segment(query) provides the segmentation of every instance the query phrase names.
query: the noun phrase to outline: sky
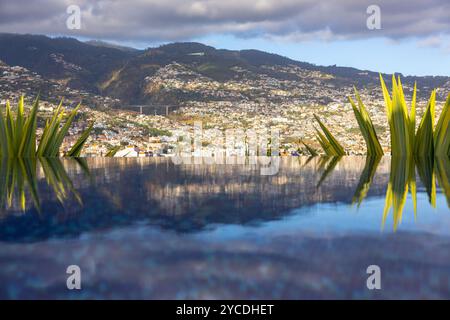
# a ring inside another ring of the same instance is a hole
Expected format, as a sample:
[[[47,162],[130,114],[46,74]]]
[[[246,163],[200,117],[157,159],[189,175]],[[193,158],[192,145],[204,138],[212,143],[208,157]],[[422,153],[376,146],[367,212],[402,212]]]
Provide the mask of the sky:
[[[71,36],[82,40],[95,39],[141,48],[153,47],[164,43],[184,41],[196,41],[226,49],[257,49],[286,56],[290,58],[320,65],[338,65],[389,73],[398,72],[408,75],[450,75],[450,0],[334,0],[143,0],[14,0],[0,0],[0,32],[42,34],[53,36]]]

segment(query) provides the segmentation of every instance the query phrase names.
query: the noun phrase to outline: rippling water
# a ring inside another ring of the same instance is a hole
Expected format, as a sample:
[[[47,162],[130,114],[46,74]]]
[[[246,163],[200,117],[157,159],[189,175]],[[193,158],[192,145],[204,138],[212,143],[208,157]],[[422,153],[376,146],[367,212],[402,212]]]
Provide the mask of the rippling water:
[[[259,164],[251,164],[251,159],[232,159],[226,164],[215,164],[199,159],[179,164],[167,158],[124,159],[90,158],[80,160],[2,161],[0,173],[0,298],[101,298],[175,299],[254,298],[260,299],[371,298],[450,298],[450,188],[449,184],[450,166],[448,160],[370,159],[351,157],[335,159],[292,157],[281,159],[274,174],[263,175]],[[82,272],[82,290],[68,290],[66,268],[70,265],[79,265]],[[382,290],[367,290],[368,265],[378,265],[381,269]]]

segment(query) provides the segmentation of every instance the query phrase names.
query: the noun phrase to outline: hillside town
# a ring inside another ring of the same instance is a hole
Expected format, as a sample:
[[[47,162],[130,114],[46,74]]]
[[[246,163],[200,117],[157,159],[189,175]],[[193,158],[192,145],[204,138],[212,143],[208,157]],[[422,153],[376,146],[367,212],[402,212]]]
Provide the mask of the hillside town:
[[[176,93],[191,97],[166,114],[154,114],[145,112],[126,110],[120,100],[68,87],[62,80],[49,80],[20,66],[10,66],[0,61],[0,105],[4,106],[9,99],[14,107],[20,96],[24,94],[28,107],[40,92],[39,121],[41,127],[63,98],[63,105],[70,109],[82,102],[80,112],[63,145],[63,151],[69,149],[79,135],[90,123],[94,121],[94,129],[84,149],[84,156],[102,156],[115,147],[121,156],[173,156],[182,137],[193,132],[200,122],[202,128],[201,147],[207,155],[223,147],[224,133],[234,129],[253,132],[259,137],[267,137],[271,131],[278,130],[280,137],[280,155],[298,155],[309,154],[303,143],[310,145],[320,151],[315,135],[315,123],[313,115],[317,114],[340,141],[349,154],[365,154],[365,145],[347,97],[355,95],[352,86],[336,86],[331,75],[303,69],[297,66],[262,66],[273,73],[284,74],[285,81],[267,75],[255,74],[238,67],[233,70],[242,75],[234,80],[223,82],[213,80],[175,62],[161,69],[155,74],[144,79],[144,87],[147,93],[170,94]],[[377,88],[363,88],[360,94],[370,113],[385,152],[389,152],[389,135],[381,90]],[[443,104],[444,92],[450,92],[450,83],[439,90],[437,109],[438,116]],[[418,116],[420,117],[427,103],[422,97],[418,102]],[[413,87],[405,85],[405,95],[410,96]],[[245,149],[236,147],[234,153],[242,155]],[[59,55],[53,58],[62,59]]]

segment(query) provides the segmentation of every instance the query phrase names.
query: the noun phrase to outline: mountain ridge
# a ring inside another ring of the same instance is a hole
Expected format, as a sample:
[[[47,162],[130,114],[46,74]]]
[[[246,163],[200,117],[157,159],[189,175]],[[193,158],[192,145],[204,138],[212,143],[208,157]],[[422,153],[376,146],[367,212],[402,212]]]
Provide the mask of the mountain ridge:
[[[65,82],[70,87],[119,99],[126,104],[169,103],[178,104],[190,101],[213,101],[223,99],[231,101],[267,101],[276,103],[284,100],[279,97],[273,99],[257,88],[275,91],[299,91],[296,97],[308,96],[312,102],[326,103],[330,98],[317,99],[314,95],[320,93],[320,87],[329,87],[338,92],[342,88],[370,88],[379,86],[379,73],[350,67],[330,66],[322,66],[295,60],[276,54],[253,49],[241,50],[218,49],[198,42],[180,42],[167,44],[142,50],[118,46],[101,41],[82,42],[74,38],[65,37],[53,38],[42,35],[3,34],[0,37],[0,59],[9,65],[16,65],[24,67],[45,77]],[[408,87],[417,82],[420,94],[429,94],[431,88],[446,87],[450,82],[450,77],[438,76],[405,76],[399,75]],[[389,84],[391,75],[383,74]],[[240,85],[243,89],[238,94]]]

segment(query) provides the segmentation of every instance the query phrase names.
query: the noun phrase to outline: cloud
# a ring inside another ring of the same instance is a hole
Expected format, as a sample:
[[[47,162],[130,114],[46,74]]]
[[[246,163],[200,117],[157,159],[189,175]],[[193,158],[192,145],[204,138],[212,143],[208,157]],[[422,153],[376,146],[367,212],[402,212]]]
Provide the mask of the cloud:
[[[0,0],[0,32],[35,33],[58,35],[80,36],[121,41],[165,41],[186,40],[214,34],[230,34],[243,38],[256,36],[291,41],[302,41],[310,39],[332,40],[337,39],[351,39],[369,37],[385,37],[396,40],[413,37],[423,39],[431,39],[439,34],[450,35],[450,20],[448,16],[450,5],[449,0],[401,0],[397,1],[385,0],[343,0],[339,1],[311,0],[166,0],[130,0],[126,1],[112,0],[18,0],[12,1]],[[72,4],[80,5],[82,30],[68,30],[66,26],[67,13],[66,8]],[[381,10],[381,30],[368,30],[366,23],[368,16],[366,12],[368,5],[377,4]]]
[[[425,38],[419,41],[418,44],[419,47],[432,48],[438,48],[442,47],[444,41],[441,36],[438,35],[434,36],[434,35]]]

